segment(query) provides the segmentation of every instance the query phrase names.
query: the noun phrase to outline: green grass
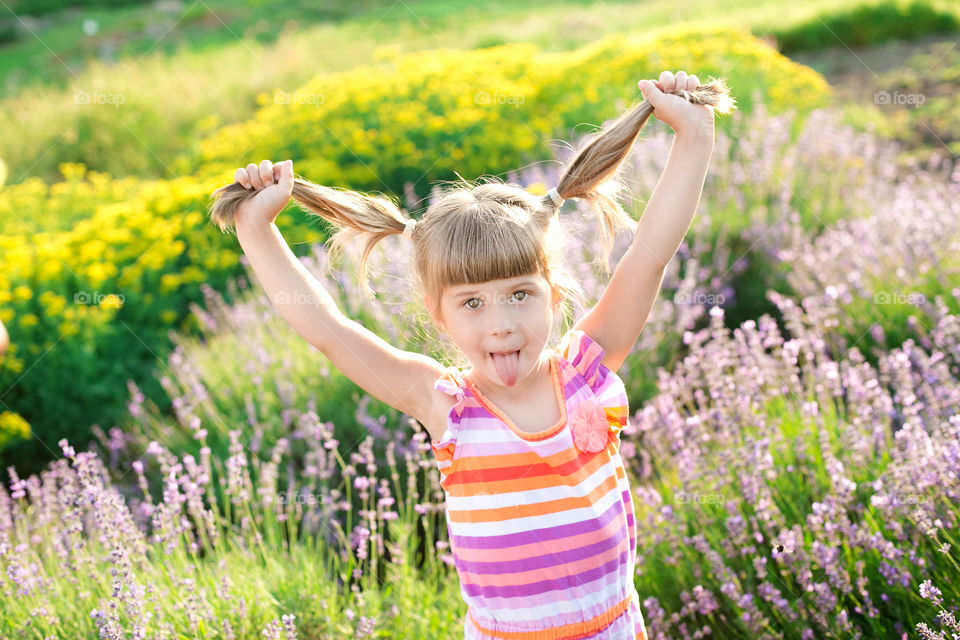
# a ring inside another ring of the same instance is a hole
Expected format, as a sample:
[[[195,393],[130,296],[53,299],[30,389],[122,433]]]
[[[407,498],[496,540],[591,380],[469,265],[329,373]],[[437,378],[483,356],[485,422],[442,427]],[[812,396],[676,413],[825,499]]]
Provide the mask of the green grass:
[[[467,48],[531,38],[546,48],[552,43],[568,49],[613,30],[642,30],[695,20],[749,25],[756,34],[817,21],[821,13],[836,14],[882,3],[856,0],[823,0],[805,3],[746,1],[733,6],[698,0],[680,5],[664,0],[634,4],[615,0],[567,0],[560,2],[533,0],[524,3],[490,2],[479,8],[473,2],[434,0],[391,2],[384,0],[354,0],[350,3],[264,0],[250,0],[242,9],[227,0],[208,0],[204,2],[184,2],[180,9],[160,9],[153,3],[129,7],[69,9],[46,17],[40,24],[24,28],[15,13],[6,7],[6,21],[19,38],[0,48],[0,96],[12,96],[26,88],[45,85],[67,88],[70,78],[97,59],[104,44],[109,48],[108,59],[158,54],[175,57],[183,48],[211,50],[244,39],[270,45],[282,36],[323,23],[353,24],[376,29],[381,41],[398,39],[393,27],[402,24],[420,29],[423,40],[467,37]],[[956,6],[937,0],[922,5],[945,13],[960,14]],[[90,19],[99,25],[94,35],[85,35],[82,24]],[[519,24],[514,23],[517,17],[527,18]]]
[[[0,95],[10,96],[29,86],[45,85],[66,88],[71,77],[100,56],[102,46],[109,50],[106,59],[137,58],[149,54],[174,55],[184,48],[200,50],[222,47],[244,37],[265,44],[274,42],[283,34],[302,26],[341,20],[389,5],[385,0],[354,0],[349,3],[326,2],[320,5],[303,0],[287,2],[272,0],[254,0],[242,6],[222,0],[212,0],[205,2],[185,2],[180,10],[159,10],[153,3],[117,8],[90,8],[62,11],[47,18],[49,23],[32,34],[21,27],[17,40],[0,49]],[[86,21],[95,21],[98,29],[93,35],[86,35],[82,27]]]

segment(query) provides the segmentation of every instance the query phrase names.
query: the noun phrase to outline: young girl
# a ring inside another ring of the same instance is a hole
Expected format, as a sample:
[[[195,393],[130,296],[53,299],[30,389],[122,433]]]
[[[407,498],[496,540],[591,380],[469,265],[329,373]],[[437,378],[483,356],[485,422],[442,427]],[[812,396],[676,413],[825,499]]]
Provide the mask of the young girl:
[[[625,112],[578,152],[547,195],[539,198],[518,186],[496,182],[452,189],[435,200],[419,220],[405,219],[391,201],[293,179],[292,162],[251,164],[236,171],[235,183],[219,189],[210,216],[223,230],[235,226],[239,241],[265,291],[286,320],[349,378],[375,397],[419,421],[428,431],[445,492],[449,541],[467,609],[464,623],[465,639],[555,640],[647,638],[635,582],[636,536],[631,492],[619,452],[620,433],[628,419],[628,402],[618,370],[637,339],[658,294],[665,268],[684,238],[698,204],[714,141],[714,110],[724,113],[733,105],[722,79],[700,86],[698,77],[664,71],[657,81],[638,82],[645,101]],[[399,232],[413,242],[418,290],[432,319],[473,366],[466,373],[443,365],[428,356],[399,350],[342,314],[326,292],[289,250],[273,221],[292,196],[303,206],[340,228],[330,242],[335,251],[358,239],[365,243],[360,268],[362,284],[370,251],[381,238]],[[564,271],[551,231],[565,198],[586,199],[601,217],[605,256],[618,229],[628,227],[635,235],[598,303],[563,336],[557,349],[547,347],[553,320],[567,298],[581,296],[576,282]],[[614,197],[622,187],[615,174],[652,112],[677,133],[666,166],[638,224],[633,222]]]

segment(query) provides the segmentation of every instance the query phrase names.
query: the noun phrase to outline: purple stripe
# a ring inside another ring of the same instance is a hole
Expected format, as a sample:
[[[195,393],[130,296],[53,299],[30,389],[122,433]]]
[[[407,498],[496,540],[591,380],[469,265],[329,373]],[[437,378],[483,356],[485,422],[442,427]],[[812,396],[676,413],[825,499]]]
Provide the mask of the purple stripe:
[[[467,406],[463,410],[460,418],[473,419],[485,417],[491,414],[481,406]]]
[[[569,536],[595,532],[605,527],[615,518],[619,517],[623,512],[623,506],[622,501],[617,501],[605,512],[598,517],[571,524],[555,526],[496,536],[450,536],[452,548],[464,548],[493,550],[528,544],[544,540],[552,540],[564,538]]]
[[[578,370],[577,373],[577,377],[573,377],[564,387],[565,396],[568,400],[573,399],[574,395],[582,388],[589,388],[585,381],[582,381]]]
[[[530,557],[505,561],[486,562],[482,561],[459,561],[460,570],[464,570],[477,574],[490,574],[494,575],[507,574],[540,569],[550,568],[581,560],[588,557],[596,556],[625,543],[629,546],[629,538],[624,529],[617,528],[605,539],[588,545],[554,553],[548,553]]]
[[[587,347],[587,338],[586,334],[581,334],[580,338],[575,338],[576,343],[574,346],[574,358],[571,363],[579,372],[581,369],[580,364],[584,358]]]
[[[627,562],[627,551],[623,551],[620,556],[590,570],[573,575],[552,580],[547,580],[520,585],[484,587],[469,583],[461,583],[462,589],[469,596],[482,596],[487,598],[500,597],[508,598],[523,597],[529,597],[549,591],[567,591],[571,588],[591,582],[607,575],[619,575],[619,568]]]
[[[598,361],[597,372],[597,378],[595,381],[595,389],[599,390],[605,387],[610,373],[612,373],[608,368],[602,365],[602,361]]]

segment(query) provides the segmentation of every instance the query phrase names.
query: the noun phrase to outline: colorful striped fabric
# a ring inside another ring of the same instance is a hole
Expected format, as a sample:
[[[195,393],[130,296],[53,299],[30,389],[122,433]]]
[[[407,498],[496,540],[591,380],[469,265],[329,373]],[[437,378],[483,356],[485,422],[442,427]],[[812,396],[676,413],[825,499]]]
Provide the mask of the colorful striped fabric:
[[[434,383],[436,388],[459,399],[448,415],[447,429],[439,440],[431,440],[446,497],[446,519],[451,551],[468,611],[464,619],[465,640],[510,640],[647,639],[646,630],[633,580],[636,557],[636,533],[631,492],[619,451],[620,432],[627,423],[628,409],[623,380],[601,363],[604,350],[582,331],[570,329],[550,356],[551,373],[561,418],[556,424],[538,433],[523,432],[453,367]],[[581,403],[600,405],[609,423],[606,448],[602,448],[602,434],[593,453],[578,449],[567,416],[583,414]]]

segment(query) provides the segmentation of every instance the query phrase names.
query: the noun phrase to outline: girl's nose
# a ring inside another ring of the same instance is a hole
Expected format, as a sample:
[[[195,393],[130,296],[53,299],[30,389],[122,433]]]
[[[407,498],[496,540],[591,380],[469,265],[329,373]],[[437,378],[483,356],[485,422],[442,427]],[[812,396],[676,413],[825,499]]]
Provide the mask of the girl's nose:
[[[512,333],[515,329],[516,321],[514,310],[509,304],[498,304],[493,306],[493,311],[490,315],[492,325],[491,330],[494,335],[500,335]]]

